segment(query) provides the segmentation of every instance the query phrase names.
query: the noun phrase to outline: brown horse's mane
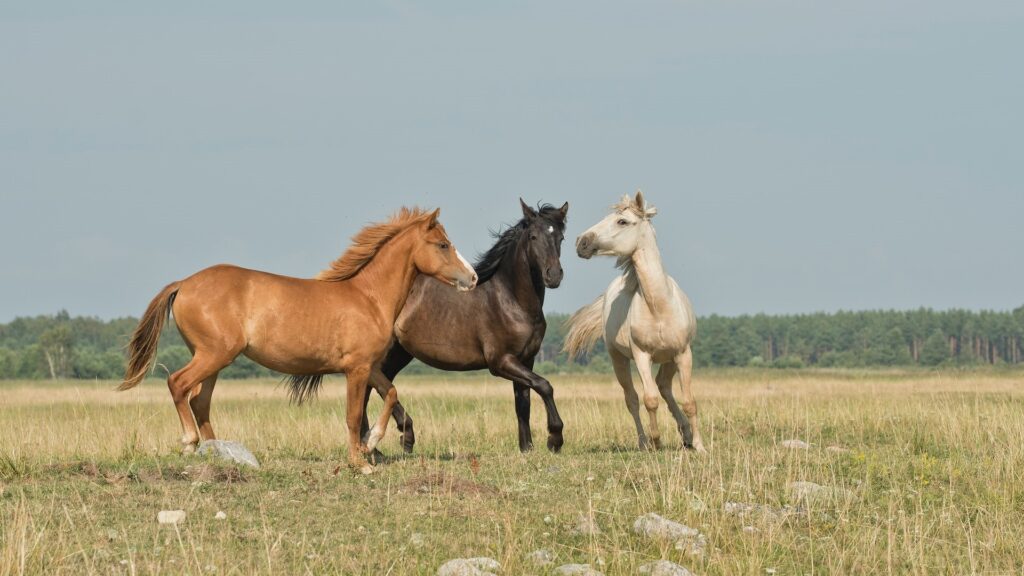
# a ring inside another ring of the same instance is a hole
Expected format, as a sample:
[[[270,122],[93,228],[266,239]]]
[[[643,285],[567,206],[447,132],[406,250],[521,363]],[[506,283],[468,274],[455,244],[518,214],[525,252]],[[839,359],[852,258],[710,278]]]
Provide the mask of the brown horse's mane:
[[[330,264],[329,268],[319,273],[315,278],[324,281],[335,282],[349,279],[354,276],[374,258],[377,253],[387,242],[412,225],[421,222],[434,213],[417,207],[411,208],[403,207],[386,222],[367,225],[352,238],[352,245],[338,258]]]

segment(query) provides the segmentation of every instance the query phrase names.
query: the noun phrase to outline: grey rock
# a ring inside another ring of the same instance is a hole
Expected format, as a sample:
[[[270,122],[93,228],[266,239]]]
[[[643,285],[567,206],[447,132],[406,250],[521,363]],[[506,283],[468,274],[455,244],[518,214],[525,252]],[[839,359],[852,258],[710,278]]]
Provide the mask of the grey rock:
[[[790,439],[788,440],[783,440],[780,444],[783,448],[803,450],[806,450],[810,448],[810,444],[798,439]]]
[[[571,533],[576,536],[591,536],[600,534],[601,530],[592,516],[581,514],[577,518],[575,525],[571,528]]]
[[[186,512],[183,510],[166,510],[159,512],[157,518],[159,524],[169,524],[174,525],[178,524],[186,519]]]
[[[634,532],[641,535],[656,539],[676,541],[687,538],[692,538],[699,535],[699,531],[674,521],[666,519],[655,513],[650,513],[638,518],[634,524]]]
[[[226,461],[229,461],[259,469],[261,464],[256,458],[245,446],[238,442],[222,440],[207,440],[200,443],[196,454],[203,456],[213,456]]]
[[[649,513],[637,519],[634,525],[634,532],[643,536],[658,540],[675,542],[675,548],[695,556],[703,556],[707,543],[706,538],[696,529],[662,517],[654,513]]]
[[[537,567],[549,565],[554,563],[555,556],[549,551],[545,549],[538,549],[526,555],[527,562]]]
[[[645,564],[639,567],[639,573],[648,576],[694,576],[692,572],[682,566],[667,560],[660,560],[658,561]]]
[[[485,557],[475,557],[477,558],[459,559],[453,559],[446,562],[438,569],[437,576],[496,576],[496,572],[500,571],[501,567],[497,561],[491,558]]]
[[[844,499],[850,495],[849,491],[843,489],[824,486],[812,482],[804,481],[790,482],[787,486],[787,491],[791,500],[802,503],[820,503],[829,501],[835,499]]]
[[[604,576],[603,573],[594,569],[588,564],[565,564],[555,569],[553,573],[562,576]]]

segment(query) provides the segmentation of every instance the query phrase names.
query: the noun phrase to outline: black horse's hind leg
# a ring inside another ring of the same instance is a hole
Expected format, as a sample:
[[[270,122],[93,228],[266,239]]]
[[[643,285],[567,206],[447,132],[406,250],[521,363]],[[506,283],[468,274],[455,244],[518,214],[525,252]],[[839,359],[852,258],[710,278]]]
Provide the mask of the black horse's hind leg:
[[[520,451],[525,452],[533,449],[532,433],[530,427],[530,409],[531,405],[530,390],[528,386],[515,381],[513,381],[515,404],[515,409],[518,422],[519,443]]]
[[[381,365],[381,370],[386,378],[393,382],[398,373],[410,363],[414,357],[406,350],[396,340]],[[411,453],[415,443],[415,436],[412,419],[406,412],[399,401],[395,406],[392,414],[398,429],[402,436],[402,443],[405,453]],[[368,387],[364,400],[364,415],[360,433],[361,437],[365,437],[369,430],[368,418],[365,409],[369,402],[371,391]],[[383,395],[379,389],[377,393]],[[378,452],[375,456],[379,456]]]
[[[511,380],[516,384],[528,387],[540,395],[546,408],[549,434],[547,445],[552,452],[558,452],[563,444],[563,423],[558,413],[554,398],[553,388],[548,381],[534,372],[513,355],[505,355],[490,366],[491,374]],[[519,397],[517,393],[516,400],[517,416],[519,412]],[[520,448],[524,450],[522,442],[522,433],[520,433]],[[526,425],[528,430],[528,419]]]

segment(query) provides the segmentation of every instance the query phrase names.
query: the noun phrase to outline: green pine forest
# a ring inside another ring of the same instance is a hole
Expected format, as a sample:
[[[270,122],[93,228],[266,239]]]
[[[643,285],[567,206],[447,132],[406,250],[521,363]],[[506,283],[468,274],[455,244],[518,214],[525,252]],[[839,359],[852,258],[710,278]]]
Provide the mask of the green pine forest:
[[[1017,365],[1024,361],[1024,305],[1011,312],[954,310],[876,311],[778,315],[711,316],[700,318],[694,350],[696,367],[857,368],[925,366]],[[0,379],[119,379],[124,370],[124,347],[138,319],[128,317],[105,321],[90,317],[71,317],[65,310],[56,314],[18,318],[0,326]],[[612,371],[601,342],[587,358],[570,359],[561,351],[568,314],[548,314],[548,328],[537,363],[537,371],[543,374]],[[190,354],[170,321],[161,340],[157,372],[177,370],[188,361]],[[226,378],[266,377],[275,375],[242,356],[221,374]],[[410,373],[429,373],[434,370],[416,362],[405,370]]]

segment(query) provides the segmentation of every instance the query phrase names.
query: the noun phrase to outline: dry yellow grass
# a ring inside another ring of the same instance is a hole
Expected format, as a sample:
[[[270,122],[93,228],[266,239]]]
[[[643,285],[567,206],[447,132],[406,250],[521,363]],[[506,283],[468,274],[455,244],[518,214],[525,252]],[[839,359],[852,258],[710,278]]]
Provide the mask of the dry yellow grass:
[[[265,464],[259,472],[241,471],[177,455],[178,425],[164,384],[154,380],[129,393],[114,393],[110,382],[1,382],[0,429],[0,573],[353,573],[432,574],[448,558],[484,555],[501,560],[505,574],[545,573],[526,564],[523,555],[540,547],[553,551],[561,562],[588,562],[608,574],[635,574],[641,564],[660,557],[673,560],[700,574],[994,574],[1022,573],[1024,549],[1024,388],[1016,374],[730,371],[698,373],[696,386],[708,456],[679,452],[680,441],[663,406],[660,419],[668,449],[641,454],[618,385],[609,377],[553,378],[566,430],[565,452],[518,454],[510,385],[488,377],[404,378],[398,382],[402,400],[415,419],[418,441],[415,455],[402,458],[393,426],[382,448],[392,457],[367,479],[337,466],[344,463],[342,380],[329,381],[318,403],[292,407],[275,382],[223,381],[214,396],[213,417],[219,436],[245,442]],[[650,511],[699,529],[708,539],[706,554],[699,558],[632,533],[633,520]],[[787,484],[807,480],[838,490],[808,505],[795,500]],[[725,511],[727,501],[797,509],[792,515],[732,515]],[[186,509],[190,518],[176,530],[155,523],[159,509]],[[598,535],[574,535],[578,514],[591,515],[602,529]],[[534,441],[543,446],[543,407],[534,402]],[[783,449],[779,442],[793,437],[812,443],[810,450]],[[825,449],[833,444],[850,450],[844,454]],[[227,521],[214,520],[217,510],[228,512]]]

